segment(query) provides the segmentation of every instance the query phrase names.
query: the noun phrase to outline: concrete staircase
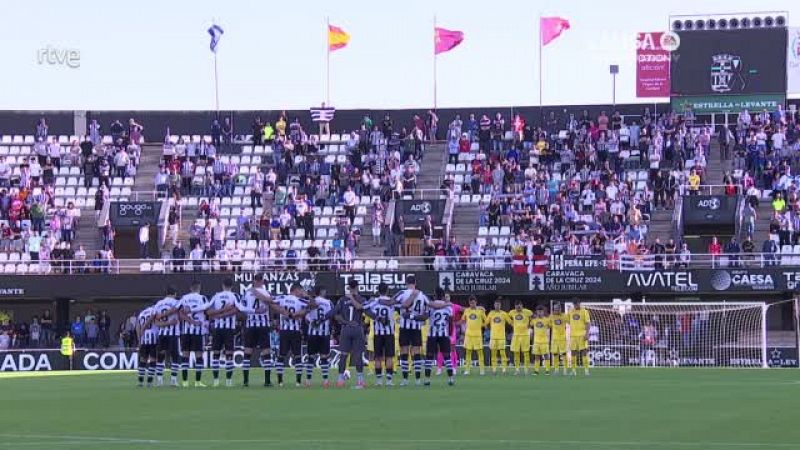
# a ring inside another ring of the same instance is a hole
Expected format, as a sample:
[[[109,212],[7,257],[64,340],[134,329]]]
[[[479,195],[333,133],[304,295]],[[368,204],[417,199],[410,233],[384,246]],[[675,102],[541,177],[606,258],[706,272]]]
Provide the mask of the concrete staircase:
[[[77,250],[78,246],[82,246],[88,259],[96,257],[98,252],[102,246],[102,239],[97,224],[94,208],[82,208],[81,215],[73,243],[73,249]]]
[[[457,242],[462,245],[468,245],[478,236],[479,220],[481,208],[479,205],[467,204],[458,204],[454,210],[453,219],[451,226],[451,236],[455,237]]]
[[[423,159],[419,162],[420,168],[420,172],[417,177],[417,189],[426,190],[423,194],[426,198],[438,198],[439,194],[429,190],[437,190],[440,188],[441,178],[446,162],[447,157],[445,144],[440,143],[434,143],[427,146]],[[385,246],[373,246],[371,232],[371,213],[365,219],[363,234],[357,253],[358,258],[380,259],[384,257]]]
[[[160,144],[145,144],[142,146],[140,160],[137,170],[137,175],[134,181],[133,191],[141,193],[155,191],[154,179],[159,170],[159,166],[162,156],[162,145]],[[145,200],[149,200],[153,198],[148,196]]]

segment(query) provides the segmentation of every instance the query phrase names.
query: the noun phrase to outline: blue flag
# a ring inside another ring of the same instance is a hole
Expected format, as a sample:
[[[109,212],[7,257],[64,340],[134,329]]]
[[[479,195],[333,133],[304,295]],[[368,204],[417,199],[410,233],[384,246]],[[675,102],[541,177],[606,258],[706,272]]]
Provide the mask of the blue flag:
[[[221,37],[224,32],[222,28],[215,24],[208,29],[208,33],[211,35],[210,50],[216,54],[216,49],[218,44]]]

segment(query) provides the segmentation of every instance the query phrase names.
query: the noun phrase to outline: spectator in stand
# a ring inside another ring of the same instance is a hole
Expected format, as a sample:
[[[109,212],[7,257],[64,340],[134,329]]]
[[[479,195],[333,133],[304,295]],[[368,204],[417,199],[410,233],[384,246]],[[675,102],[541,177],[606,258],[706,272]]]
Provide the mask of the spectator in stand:
[[[729,260],[729,264],[733,267],[739,267],[739,255],[742,249],[734,236],[731,239],[725,247],[725,252]]]
[[[210,131],[212,140],[212,144],[218,147],[221,146],[222,127],[218,119],[214,119],[212,122]]]
[[[73,336],[75,343],[76,347],[85,345],[85,326],[84,322],[80,316],[76,316],[75,320],[70,327],[70,331]]]
[[[105,348],[109,347],[110,343],[110,336],[111,318],[106,310],[102,310],[98,318],[97,322],[99,329],[99,342],[101,347]]]
[[[190,253],[189,258],[191,261],[194,272],[200,272],[202,269],[202,265],[204,258],[204,251],[199,242],[194,247]]]
[[[91,349],[96,348],[98,343],[99,333],[99,327],[95,320],[87,321],[85,325],[86,342],[86,346]]]
[[[138,236],[138,240],[140,248],[140,258],[142,259],[149,258],[149,253],[150,231],[150,226],[148,222],[145,222],[139,229]]]
[[[38,316],[34,316],[29,327],[30,339],[30,344],[31,348],[37,349],[42,347],[41,343],[42,341],[42,330],[41,326],[39,322]]]
[[[173,271],[184,272],[184,265],[186,261],[186,252],[181,241],[177,241],[174,246],[171,255],[172,263],[173,267]]]
[[[717,236],[713,236],[711,242],[708,247],[708,252],[712,258],[712,267],[716,267],[719,263],[719,256],[722,252],[722,247],[718,240]]]

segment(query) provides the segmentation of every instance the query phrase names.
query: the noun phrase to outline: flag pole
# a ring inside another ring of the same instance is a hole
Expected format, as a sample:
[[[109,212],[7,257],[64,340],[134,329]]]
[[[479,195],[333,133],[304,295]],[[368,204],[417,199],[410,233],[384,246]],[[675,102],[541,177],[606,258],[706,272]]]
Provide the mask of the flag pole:
[[[543,106],[543,88],[542,73],[543,75],[542,66],[542,48],[543,50],[542,41],[542,31],[541,27],[542,23],[542,17],[540,13],[539,18],[539,28],[538,32],[539,36],[539,65],[538,69],[539,73],[539,98],[540,120],[540,124],[543,125],[543,118],[544,116],[542,108]]]
[[[219,103],[218,80],[218,74],[217,57],[217,53],[218,52],[214,51],[214,74],[215,96],[215,107],[217,114],[217,119],[219,116]]]
[[[434,111],[438,110],[437,109],[438,94],[437,91],[437,65],[436,44],[436,35],[437,19],[434,13],[433,22],[434,27],[433,52],[433,103]]]
[[[327,41],[329,40],[330,26],[329,17],[326,17],[326,26],[325,30],[326,36],[326,40],[325,38],[327,52],[326,61],[326,105],[330,106],[330,43]]]

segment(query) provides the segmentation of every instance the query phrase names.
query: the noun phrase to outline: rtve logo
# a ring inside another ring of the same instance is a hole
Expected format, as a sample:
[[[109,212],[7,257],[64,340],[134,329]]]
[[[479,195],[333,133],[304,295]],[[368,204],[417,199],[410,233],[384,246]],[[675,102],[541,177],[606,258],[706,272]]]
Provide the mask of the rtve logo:
[[[75,69],[80,67],[81,59],[80,51],[76,49],[64,48],[56,48],[49,45],[45,47],[38,49],[36,53],[36,60],[39,65],[59,66],[63,66]]]

